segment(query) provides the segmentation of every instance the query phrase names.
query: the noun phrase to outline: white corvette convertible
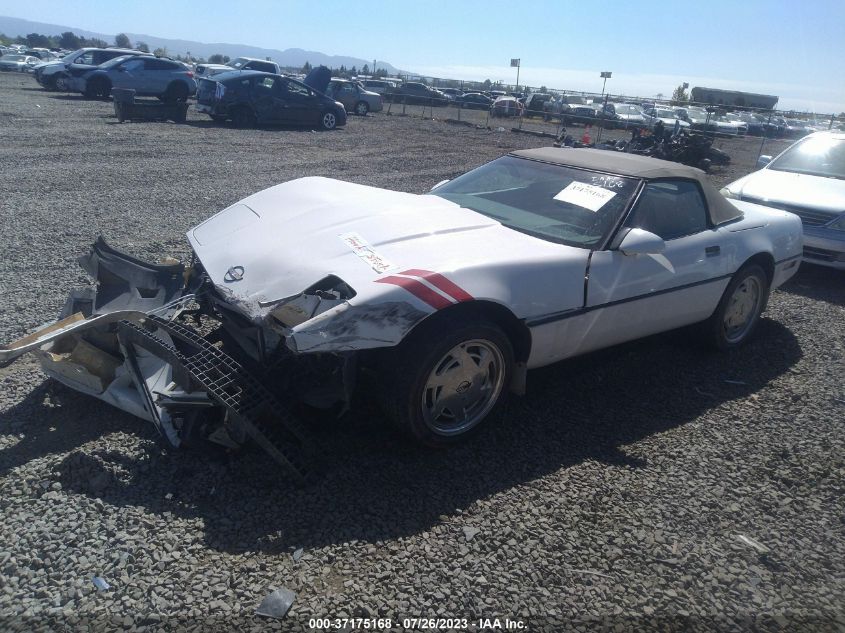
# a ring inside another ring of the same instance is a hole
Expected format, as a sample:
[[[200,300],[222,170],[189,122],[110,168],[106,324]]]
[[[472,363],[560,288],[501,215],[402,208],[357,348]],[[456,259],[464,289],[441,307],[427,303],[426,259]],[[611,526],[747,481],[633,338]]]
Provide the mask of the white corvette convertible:
[[[305,178],[270,187],[235,204],[187,232],[194,255],[190,263],[148,264],[112,249],[100,240],[80,263],[98,281],[97,287],[72,292],[59,321],[0,350],[0,363],[36,351],[48,375],[151,421],[175,445],[197,436],[234,446],[251,436],[281,461],[301,464],[290,445],[307,442],[301,425],[287,410],[291,398],[322,407],[347,402],[363,374],[374,375],[386,413],[419,441],[437,446],[461,439],[493,414],[505,391],[524,391],[527,370],[618,343],[699,322],[699,334],[721,350],[743,344],[753,332],[770,293],[797,272],[803,250],[801,221],[790,213],[721,197],[700,170],[648,158],[599,150],[546,148],[513,152],[418,196],[323,178]],[[190,315],[199,327],[183,324]]]

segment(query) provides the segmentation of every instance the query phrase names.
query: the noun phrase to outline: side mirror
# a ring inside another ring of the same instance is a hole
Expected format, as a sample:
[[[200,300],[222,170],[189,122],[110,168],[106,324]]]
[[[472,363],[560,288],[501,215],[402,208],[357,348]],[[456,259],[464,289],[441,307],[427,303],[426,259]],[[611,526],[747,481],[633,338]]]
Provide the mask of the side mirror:
[[[441,186],[451,181],[448,179],[446,179],[439,182],[435,185],[432,187],[430,191],[434,191],[435,190]]]
[[[760,155],[757,161],[757,168],[762,168],[771,162],[773,156],[767,155]]]
[[[638,228],[632,228],[624,235],[616,248],[626,256],[652,254],[659,254],[665,252],[665,244],[664,240],[654,233]]]

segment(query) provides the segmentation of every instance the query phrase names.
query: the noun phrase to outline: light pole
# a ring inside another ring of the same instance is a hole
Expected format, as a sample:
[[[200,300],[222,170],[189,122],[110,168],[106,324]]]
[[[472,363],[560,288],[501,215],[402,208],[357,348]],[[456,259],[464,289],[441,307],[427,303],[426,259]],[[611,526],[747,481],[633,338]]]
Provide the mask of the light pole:
[[[612,71],[601,71],[600,76],[603,80],[602,93],[600,102],[602,103],[602,118],[598,127],[598,132],[596,142],[599,142],[601,138],[603,126],[602,124],[606,106],[605,88],[607,79],[612,77]]]
[[[607,79],[612,77],[612,72],[610,71],[603,71],[600,73],[600,77],[603,78],[602,99],[603,100],[606,84]]]

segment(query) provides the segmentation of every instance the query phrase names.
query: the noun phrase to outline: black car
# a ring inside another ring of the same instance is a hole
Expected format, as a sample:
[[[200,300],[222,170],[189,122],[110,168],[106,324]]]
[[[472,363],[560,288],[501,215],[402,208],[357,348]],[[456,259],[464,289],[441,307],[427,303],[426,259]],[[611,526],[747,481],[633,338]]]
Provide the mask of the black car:
[[[456,98],[455,102],[458,107],[469,109],[474,109],[487,110],[493,105],[493,99],[481,93],[468,93]]]
[[[424,84],[415,82],[405,82],[391,93],[391,98],[394,102],[412,104],[433,105],[438,106],[447,104],[448,100],[443,93]]]
[[[238,127],[252,127],[262,124],[319,126],[325,129],[333,129],[346,124],[347,114],[342,104],[294,79],[275,74],[253,71],[234,71],[216,75],[211,79],[201,79],[197,91],[197,110],[207,114],[214,120],[220,122],[231,120]]]
[[[533,93],[528,96],[524,103],[525,107],[525,117],[544,117],[544,104],[553,97],[547,93]]]

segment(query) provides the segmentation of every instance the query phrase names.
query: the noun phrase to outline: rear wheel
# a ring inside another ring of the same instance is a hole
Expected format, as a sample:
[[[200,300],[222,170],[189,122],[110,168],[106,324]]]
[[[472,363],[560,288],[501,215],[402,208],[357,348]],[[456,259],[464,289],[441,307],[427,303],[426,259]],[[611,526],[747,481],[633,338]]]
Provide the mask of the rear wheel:
[[[321,120],[321,124],[322,128],[326,130],[330,130],[334,129],[337,125],[337,118],[334,112],[327,112],[322,115]]]
[[[355,109],[356,114],[360,116],[364,116],[369,112],[369,106],[365,101],[361,101],[356,104]]]
[[[176,81],[169,85],[163,96],[163,100],[168,103],[181,102],[185,102],[188,97],[188,88],[182,81]]]
[[[511,378],[514,361],[512,344],[499,326],[483,320],[465,321],[458,320],[445,322],[441,321],[414,334],[396,349],[383,371],[386,388],[381,392],[385,411],[403,430],[416,440],[429,446],[443,446],[457,443],[471,434],[498,409]]]
[[[769,295],[769,280],[761,265],[751,263],[741,268],[734,276],[725,291],[714,313],[704,324],[706,339],[709,344],[719,350],[728,350],[744,344],[753,334]]]
[[[254,128],[256,124],[256,118],[253,112],[249,108],[241,107],[234,112],[232,119],[236,128]]]

